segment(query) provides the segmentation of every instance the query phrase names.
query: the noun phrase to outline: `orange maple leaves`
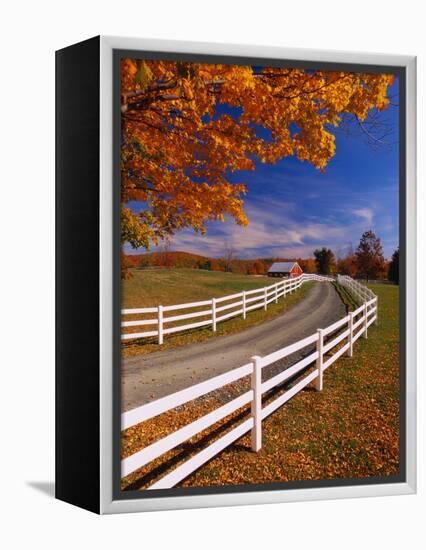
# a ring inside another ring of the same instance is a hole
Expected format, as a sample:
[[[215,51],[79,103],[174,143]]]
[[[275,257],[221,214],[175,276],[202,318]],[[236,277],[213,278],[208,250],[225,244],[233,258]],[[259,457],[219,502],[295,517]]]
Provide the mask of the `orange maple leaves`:
[[[122,241],[146,248],[182,228],[189,227],[204,233],[207,220],[223,220],[228,213],[239,225],[248,223],[243,208],[244,184],[229,182],[229,173],[254,169],[256,160],[271,163],[292,155],[309,162],[322,171],[335,153],[335,140],[331,130],[340,123],[343,114],[350,113],[363,121],[370,109],[382,110],[388,105],[387,90],[392,81],[392,75],[354,73],[275,68],[255,68],[246,66],[124,59],[121,66],[122,134],[121,175],[122,179]],[[130,200],[142,201],[145,205],[141,212],[135,213],[125,205]]]

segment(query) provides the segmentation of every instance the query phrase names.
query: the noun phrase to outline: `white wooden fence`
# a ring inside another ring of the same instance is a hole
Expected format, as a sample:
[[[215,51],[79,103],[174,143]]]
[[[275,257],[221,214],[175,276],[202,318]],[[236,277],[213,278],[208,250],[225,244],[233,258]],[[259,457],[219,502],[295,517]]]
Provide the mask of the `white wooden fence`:
[[[123,332],[121,336],[122,341],[157,336],[159,345],[163,343],[164,335],[207,326],[211,326],[213,331],[216,331],[217,324],[230,318],[240,315],[246,320],[247,313],[260,308],[267,309],[269,303],[273,302],[277,303],[278,299],[300,288],[303,283],[313,280],[320,281],[331,281],[333,278],[312,274],[304,274],[298,277],[286,279],[282,279],[278,282],[268,286],[221,297],[191,303],[145,308],[122,309],[121,316],[131,316],[151,314],[156,314],[155,318],[144,319],[138,318],[127,321],[122,321],[121,326],[124,328],[154,325],[154,330],[139,332]],[[181,321],[186,321],[192,319],[202,319],[198,321],[175,325]],[[181,314],[165,315],[169,312],[181,311],[188,310]]]
[[[337,275],[337,282],[348,289],[358,301],[364,302],[377,296],[373,293],[370,289],[364,285],[348,276],[342,275]]]
[[[362,336],[367,339],[369,326],[377,319],[377,297],[373,295],[354,311],[329,326],[318,330],[313,334],[266,356],[254,356],[249,363],[220,375],[136,408],[122,414],[120,429],[124,430],[168,411],[245,377],[250,377],[250,389],[241,395],[216,409],[122,460],[121,465],[121,476],[125,477],[215,424],[237,410],[250,404],[250,416],[205,448],[181,464],[148,487],[148,489],[171,488],[247,432],[251,431],[251,446],[253,451],[258,451],[262,445],[262,421],[315,379],[318,392],[323,389],[323,372],[345,353],[352,357],[354,344]],[[294,364],[263,382],[262,369],[296,352],[315,344],[315,350]],[[312,371],[290,388],[270,402],[266,406],[262,406],[262,396],[308,367],[315,367]],[[361,292],[356,284],[357,292]],[[346,278],[347,284],[352,283]]]

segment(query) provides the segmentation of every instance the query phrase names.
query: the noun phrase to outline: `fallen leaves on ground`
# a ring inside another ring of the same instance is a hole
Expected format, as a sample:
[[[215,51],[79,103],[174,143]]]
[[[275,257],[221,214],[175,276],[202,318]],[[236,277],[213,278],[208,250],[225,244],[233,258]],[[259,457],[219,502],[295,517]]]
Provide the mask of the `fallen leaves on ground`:
[[[373,476],[390,476],[399,474],[399,340],[398,287],[387,285],[372,285],[379,298],[379,325],[369,327],[368,340],[361,338],[356,342],[353,357],[341,357],[324,372],[324,387],[322,393],[309,386],[262,422],[262,449],[257,453],[251,452],[249,432],[180,483],[180,487],[199,487],[342,478],[367,478]],[[126,457],[206,414],[248,389],[250,383],[247,378],[122,432],[122,458]],[[239,410],[122,480],[122,490],[144,489],[233,428],[250,415],[249,406]],[[287,384],[265,398],[263,406],[288,389]],[[273,376],[282,364],[264,372],[265,378]]]

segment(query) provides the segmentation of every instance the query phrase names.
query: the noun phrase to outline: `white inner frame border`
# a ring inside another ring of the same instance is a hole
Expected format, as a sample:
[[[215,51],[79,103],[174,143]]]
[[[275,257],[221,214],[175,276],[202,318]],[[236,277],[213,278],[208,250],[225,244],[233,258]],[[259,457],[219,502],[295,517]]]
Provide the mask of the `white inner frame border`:
[[[211,43],[101,36],[100,43],[100,292],[100,510],[103,514],[256,504],[409,494],[416,493],[416,329],[416,278],[417,217],[416,194],[416,57],[412,56],[272,47],[266,46]],[[113,53],[115,49],[234,56],[309,61],[398,66],[406,68],[406,263],[406,456],[407,482],[297,489],[226,493],[203,495],[158,496],[150,498],[113,500],[113,430],[112,421],[113,399],[113,255],[112,251],[113,233],[113,171],[112,167],[113,151]]]

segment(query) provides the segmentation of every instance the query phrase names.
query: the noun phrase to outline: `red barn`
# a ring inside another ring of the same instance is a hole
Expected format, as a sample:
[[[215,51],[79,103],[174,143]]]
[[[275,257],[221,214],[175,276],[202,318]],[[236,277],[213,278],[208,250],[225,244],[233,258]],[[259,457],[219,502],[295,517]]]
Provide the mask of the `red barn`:
[[[289,278],[296,277],[300,276],[303,272],[298,263],[296,262],[276,262],[271,265],[268,271],[268,277],[274,277]]]

